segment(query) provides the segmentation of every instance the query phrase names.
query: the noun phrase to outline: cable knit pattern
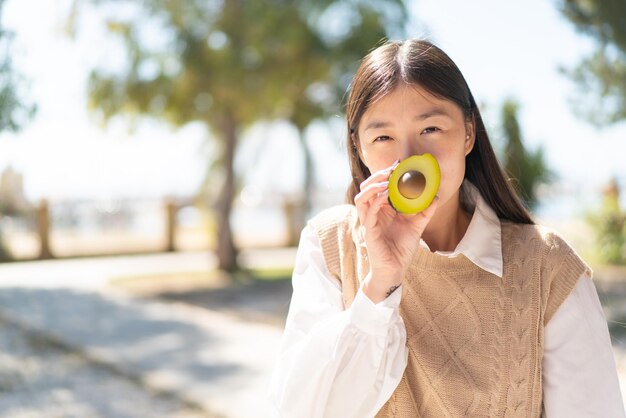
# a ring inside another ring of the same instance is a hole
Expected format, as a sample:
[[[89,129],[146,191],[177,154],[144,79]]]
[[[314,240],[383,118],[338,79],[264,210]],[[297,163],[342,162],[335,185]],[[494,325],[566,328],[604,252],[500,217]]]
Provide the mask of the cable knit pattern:
[[[447,257],[419,248],[403,282],[403,293],[400,309],[407,331],[408,363],[400,384],[376,417],[540,417],[542,402],[541,366],[544,328],[556,310],[572,290],[577,280],[588,267],[558,235],[542,227],[502,222],[503,278],[482,270],[464,256]],[[325,211],[309,222],[318,234],[328,269],[342,284],[342,291],[346,308],[350,306],[368,269],[367,252],[357,232],[357,217],[353,205],[343,205]]]
[[[503,378],[503,374],[508,372],[505,365],[505,356],[508,345],[506,334],[507,329],[506,325],[509,321],[511,316],[506,314],[511,311],[511,301],[503,280],[497,280],[494,298],[494,343],[491,347],[490,357],[492,360],[489,371],[488,383],[490,387],[498,387],[499,381]],[[498,416],[498,411],[502,410],[504,397],[501,391],[491,391],[488,403],[488,416],[493,417]]]
[[[520,225],[507,224],[502,230],[502,240],[509,243],[503,246],[503,258],[507,261],[504,266],[503,277],[510,280],[511,309],[510,324],[509,378],[509,387],[505,413],[506,417],[524,417],[529,416],[527,411],[532,409],[529,400],[535,399],[535,391],[541,396],[541,384],[540,377],[537,373],[541,364],[535,361],[540,358],[537,353],[540,343],[538,336],[540,331],[536,318],[540,318],[539,293],[539,286],[533,286],[534,278],[538,277],[538,272],[540,256],[540,237],[535,234],[537,228],[530,228]]]

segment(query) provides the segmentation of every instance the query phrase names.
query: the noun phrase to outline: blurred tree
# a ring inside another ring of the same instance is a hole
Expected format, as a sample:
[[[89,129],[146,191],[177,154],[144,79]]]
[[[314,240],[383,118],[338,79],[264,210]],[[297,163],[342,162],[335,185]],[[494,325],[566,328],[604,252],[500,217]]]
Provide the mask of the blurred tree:
[[[562,70],[578,84],[579,95],[573,102],[575,110],[596,125],[619,122],[626,119],[626,0],[558,0],[558,7],[565,17],[572,22],[579,31],[593,38],[596,42],[596,49],[592,54],[581,61],[576,68]]]
[[[593,228],[596,236],[596,246],[600,261],[610,264],[626,264],[626,212],[620,206],[620,196],[619,187],[616,179],[612,179],[604,190],[600,207],[598,211],[588,214],[587,219],[590,224]]]
[[[92,72],[89,82],[90,106],[105,122],[119,114],[158,117],[178,126],[194,121],[205,123],[220,140],[222,150],[219,164],[222,169],[221,191],[217,199],[218,249],[219,267],[226,270],[237,270],[236,252],[229,221],[236,187],[233,159],[240,134],[247,125],[262,119],[288,119],[302,133],[311,121],[337,111],[340,92],[345,91],[347,74],[354,70],[364,52],[389,33],[386,28],[398,30],[405,21],[406,12],[401,0],[379,1],[353,0],[349,3],[325,0],[259,0],[252,2],[237,0],[191,0],[183,2],[167,0],[146,0],[140,3],[128,0],[75,0],[68,21],[70,34],[75,32],[79,4],[90,3],[109,11],[108,30],[120,36],[129,64],[115,71],[99,67]],[[312,163],[305,143],[307,174],[307,188],[311,183]]]
[[[301,74],[300,80],[293,83],[290,96],[290,111],[285,117],[296,127],[304,156],[304,169],[303,202],[287,202],[295,213],[290,218],[296,222],[289,230],[296,232],[290,238],[290,244],[295,245],[312,205],[311,197],[314,189],[314,173],[313,160],[305,136],[305,130],[315,119],[323,119],[343,113],[343,101],[349,83],[356,70],[361,58],[383,40],[391,38],[405,38],[408,14],[403,0],[379,1],[356,0],[348,1],[326,0],[322,1],[299,0],[300,15],[306,16],[306,23],[322,44],[324,59],[327,66],[324,79],[317,80],[305,72]],[[289,75],[293,81],[296,74],[289,71]]]
[[[13,32],[7,30],[0,24],[0,132],[9,131],[18,131],[35,113],[36,109],[36,105],[26,104],[20,96],[24,94],[19,90],[24,81],[15,71],[12,64],[12,45],[14,36]],[[0,22],[4,22],[1,19],[5,0],[0,0]]]
[[[542,147],[533,152],[529,152],[524,146],[520,127],[518,121],[517,115],[519,107],[518,103],[511,99],[504,101],[501,112],[503,133],[505,141],[504,150],[504,166],[506,171],[512,178],[515,187],[526,204],[531,210],[535,207],[537,203],[536,189],[539,184],[548,182],[553,178],[553,174],[546,166]]]
[[[36,110],[36,106],[31,104],[26,104],[20,96],[23,94],[20,90],[23,80],[14,70],[11,59],[12,43],[14,36],[12,32],[5,29],[2,25],[2,13],[5,1],[0,0],[0,132],[11,131],[18,131],[34,114]],[[0,261],[8,260],[12,258],[2,239],[2,232],[0,229]],[[5,202],[0,202],[0,215],[5,214],[9,209]]]

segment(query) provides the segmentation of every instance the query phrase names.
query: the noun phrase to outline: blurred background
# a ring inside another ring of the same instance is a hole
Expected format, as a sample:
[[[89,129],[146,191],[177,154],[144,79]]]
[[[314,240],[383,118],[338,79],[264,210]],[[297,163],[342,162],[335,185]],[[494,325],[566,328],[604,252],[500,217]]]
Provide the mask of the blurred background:
[[[496,1],[248,0],[55,0],[0,0],[0,415],[9,417],[262,416],[264,390],[289,304],[291,271],[299,234],[307,219],[322,209],[342,202],[350,177],[344,142],[343,100],[359,59],[384,39],[425,38],[439,45],[461,68],[480,107],[498,157],[538,220],[559,230],[594,269],[594,279],[609,325],[623,392],[626,386],[626,20],[626,3],[620,0],[532,0],[514,5]]]

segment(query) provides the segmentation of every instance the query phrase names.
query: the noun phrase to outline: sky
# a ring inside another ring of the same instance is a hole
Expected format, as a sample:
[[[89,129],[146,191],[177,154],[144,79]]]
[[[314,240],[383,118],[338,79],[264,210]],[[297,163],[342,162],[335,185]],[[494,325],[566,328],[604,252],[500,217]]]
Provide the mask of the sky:
[[[70,0],[6,0],[2,24],[15,31],[14,66],[30,81],[29,97],[40,106],[36,117],[18,134],[0,133],[0,170],[10,165],[24,174],[26,196],[33,200],[45,197],[51,199],[147,197],[194,194],[205,176],[207,162],[214,151],[203,127],[191,125],[177,131],[158,123],[145,123],[133,134],[119,124],[103,130],[86,111],[86,79],[89,66],[114,60],[115,54],[97,43],[97,34],[74,42],[62,34],[63,17]],[[555,8],[555,1],[531,0],[523,2],[440,0],[424,0],[411,3],[412,13],[419,24],[412,26],[410,36],[428,38],[446,51],[462,70],[477,100],[486,110],[483,116],[494,137],[501,104],[509,96],[521,103],[519,116],[526,144],[531,148],[543,145],[550,166],[564,184],[597,188],[614,175],[625,183],[626,124],[598,129],[575,116],[566,102],[576,87],[558,71],[559,66],[571,66],[592,49],[592,42],[578,34]],[[247,132],[236,161],[237,167],[244,175],[245,195],[250,202],[269,192],[289,193],[299,189],[302,178],[302,161],[294,131],[286,124],[258,125]],[[349,179],[347,161],[343,154],[343,121],[338,117],[329,125],[316,125],[308,133],[318,173],[318,182],[322,191],[342,192]]]

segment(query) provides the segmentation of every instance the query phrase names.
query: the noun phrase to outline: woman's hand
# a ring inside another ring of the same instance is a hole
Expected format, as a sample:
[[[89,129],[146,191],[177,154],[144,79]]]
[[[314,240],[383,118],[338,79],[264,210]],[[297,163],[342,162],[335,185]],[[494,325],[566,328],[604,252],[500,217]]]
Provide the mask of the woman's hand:
[[[437,208],[438,202],[438,195],[427,209],[419,213],[410,215],[399,213],[388,203],[388,179],[397,163],[390,167],[374,173],[360,185],[360,193],[355,196],[355,204],[360,223],[360,230],[366,244],[370,267],[369,273],[364,282],[363,289],[366,295],[375,303],[382,301],[401,284],[404,275],[408,268],[419,245],[422,234]]]

